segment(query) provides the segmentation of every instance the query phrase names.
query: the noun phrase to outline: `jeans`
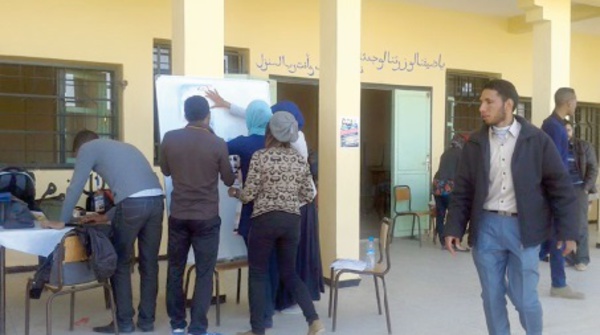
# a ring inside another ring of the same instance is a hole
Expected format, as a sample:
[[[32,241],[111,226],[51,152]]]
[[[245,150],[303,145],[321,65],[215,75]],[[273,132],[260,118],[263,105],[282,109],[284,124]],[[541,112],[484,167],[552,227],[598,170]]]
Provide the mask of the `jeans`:
[[[588,215],[588,196],[586,192],[582,186],[575,186],[575,192],[577,197],[578,211],[578,215],[579,237],[577,243],[577,249],[575,253],[574,262],[575,264],[579,264],[579,263],[587,265],[590,261],[589,248],[588,238],[589,238]]]
[[[506,304],[506,294],[509,297],[519,314],[520,322],[527,335],[541,335],[543,326],[542,319],[542,308],[537,291],[537,286],[539,281],[538,260],[539,246],[526,248],[522,247],[518,219],[514,217],[503,216],[489,212],[484,212],[480,225],[477,242],[473,249],[473,257],[478,273],[482,289],[482,296],[488,331],[490,335],[510,335],[510,328]]]
[[[434,196],[435,201],[436,205],[436,230],[441,244],[443,247],[444,243],[443,235],[444,229],[444,224],[447,211],[450,201],[450,195],[443,196]]]
[[[166,296],[167,311],[172,329],[183,329],[188,325],[186,321],[185,298],[183,288],[183,279],[190,245],[193,249],[196,269],[196,274],[188,334],[203,334],[207,332],[208,324],[207,314],[210,308],[213,286],[213,274],[218,254],[221,220],[219,215],[207,220],[182,220],[169,216],[168,263],[167,289]]]
[[[264,320],[266,304],[265,290],[267,289],[269,260],[274,248],[277,254],[277,259],[280,276],[287,290],[292,293],[296,301],[301,308],[306,319],[309,324],[318,319],[311,297],[306,286],[300,279],[296,271],[296,261],[300,232],[300,215],[275,211],[266,213],[252,219],[250,228],[248,254],[249,266],[249,284],[250,320],[252,331],[256,334],[265,334]]]
[[[539,258],[542,259],[546,255],[550,255],[549,259],[551,276],[551,283],[552,287],[559,288],[566,287],[565,258],[563,255],[564,245],[561,249],[557,248],[557,240],[553,232],[553,236],[548,240],[542,243],[539,254]]]
[[[112,221],[113,229],[112,241],[118,258],[116,271],[111,278],[111,283],[113,287],[114,299],[116,304],[118,325],[122,327],[133,325],[134,308],[132,302],[131,263],[134,253],[134,244],[137,238],[138,248],[140,283],[140,301],[138,307],[138,324],[143,327],[153,325],[155,319],[156,301],[158,290],[158,257],[162,233],[162,225],[164,205],[163,196],[153,196],[151,197],[128,198],[117,204],[115,215]]]

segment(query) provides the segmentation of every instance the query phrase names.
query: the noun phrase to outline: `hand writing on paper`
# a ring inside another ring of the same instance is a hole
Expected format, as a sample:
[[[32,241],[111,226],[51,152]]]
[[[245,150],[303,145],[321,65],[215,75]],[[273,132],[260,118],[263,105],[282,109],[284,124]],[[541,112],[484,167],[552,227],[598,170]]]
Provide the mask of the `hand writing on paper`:
[[[207,98],[208,98],[214,102],[213,106],[210,107],[213,108],[225,108],[229,109],[231,106],[231,104],[223,98],[220,95],[216,89],[210,90],[212,89],[207,89],[205,93]]]

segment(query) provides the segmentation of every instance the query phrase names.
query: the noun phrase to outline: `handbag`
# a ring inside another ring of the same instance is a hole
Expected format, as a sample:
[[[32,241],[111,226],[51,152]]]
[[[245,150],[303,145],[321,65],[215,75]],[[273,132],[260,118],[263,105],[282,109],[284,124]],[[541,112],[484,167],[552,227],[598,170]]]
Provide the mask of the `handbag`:
[[[447,180],[434,178],[432,184],[432,194],[435,196],[447,196],[451,194],[454,187],[454,181],[452,180]]]

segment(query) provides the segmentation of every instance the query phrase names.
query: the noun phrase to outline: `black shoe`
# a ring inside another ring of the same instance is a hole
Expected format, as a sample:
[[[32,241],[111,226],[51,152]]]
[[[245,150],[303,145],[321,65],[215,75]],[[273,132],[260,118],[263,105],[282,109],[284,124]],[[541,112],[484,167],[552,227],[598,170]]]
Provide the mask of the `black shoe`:
[[[115,328],[113,323],[111,321],[111,323],[105,326],[103,326],[93,327],[93,331],[99,333],[115,334]],[[119,333],[133,333],[135,329],[136,328],[132,325],[128,325],[130,326],[119,326]]]
[[[146,324],[148,325],[140,324],[138,321],[137,326],[137,328],[142,332],[153,332],[154,330],[154,325],[152,324]]]

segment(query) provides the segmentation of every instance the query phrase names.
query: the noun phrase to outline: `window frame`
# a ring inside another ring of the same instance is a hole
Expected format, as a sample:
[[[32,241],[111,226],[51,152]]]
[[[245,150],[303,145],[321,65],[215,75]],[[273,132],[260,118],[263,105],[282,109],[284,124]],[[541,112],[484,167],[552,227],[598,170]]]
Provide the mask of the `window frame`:
[[[468,134],[478,129],[481,123],[479,110],[481,89],[487,81],[502,78],[501,74],[497,73],[491,73],[449,69],[446,73],[446,102],[444,136],[444,147],[448,147],[455,133]],[[467,105],[473,115],[463,116],[458,119],[465,119],[467,124],[473,124],[477,126],[472,129],[463,128],[457,129],[454,120],[457,119],[454,110],[454,106],[458,103],[456,97],[458,96],[465,98],[460,103]],[[531,120],[531,98],[527,97],[519,97],[519,103],[516,114],[522,116],[529,121]],[[460,86],[452,85],[455,81],[461,83],[469,83],[464,96],[455,94],[451,90]]]
[[[49,134],[57,137],[57,148],[51,151],[57,162],[53,163],[43,161],[39,162],[1,162],[2,164],[15,165],[30,169],[58,169],[73,168],[74,162],[68,160],[72,156],[71,143],[66,143],[68,136],[73,137],[76,133],[65,130],[67,118],[72,117],[67,110],[79,107],[66,106],[69,100],[78,101],[104,101],[110,103],[110,112],[111,126],[107,133],[98,134],[104,138],[118,139],[120,134],[122,103],[122,88],[125,84],[122,78],[122,67],[114,64],[56,60],[21,57],[0,57],[0,64],[27,67],[41,67],[53,69],[56,82],[55,92],[51,95],[39,95],[27,93],[0,93],[0,96],[9,97],[35,98],[52,99],[56,106],[56,118],[57,126],[55,131],[39,131],[27,129],[15,130],[25,135]],[[67,71],[93,71],[110,73],[111,79],[107,82],[107,88],[110,92],[110,97],[103,99],[86,99],[82,100],[65,96],[67,92],[68,80],[66,76]],[[10,134],[16,131],[0,129],[0,134]],[[103,116],[96,115],[99,120]],[[90,129],[96,131],[98,129]]]

